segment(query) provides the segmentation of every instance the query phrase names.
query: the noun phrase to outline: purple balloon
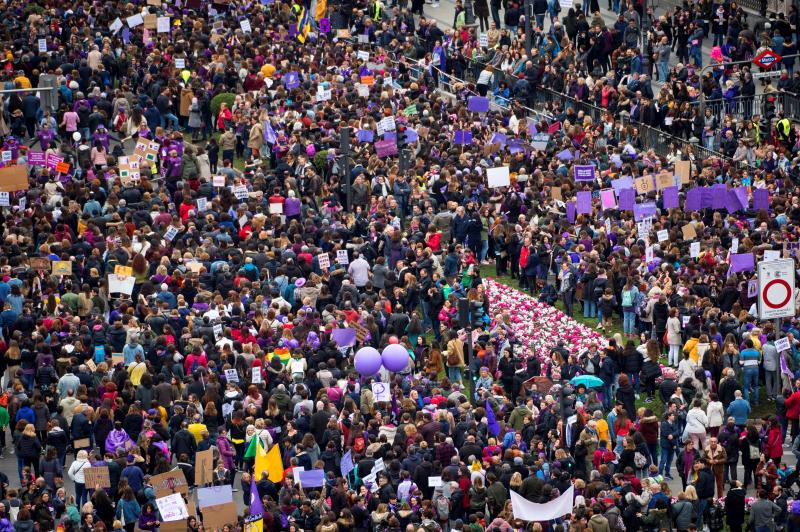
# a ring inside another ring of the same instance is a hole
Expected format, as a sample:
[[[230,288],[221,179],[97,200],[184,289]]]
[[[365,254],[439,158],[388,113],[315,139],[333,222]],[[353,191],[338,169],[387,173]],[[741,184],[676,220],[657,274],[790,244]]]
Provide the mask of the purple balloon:
[[[399,344],[390,344],[384,348],[381,357],[384,366],[388,371],[397,372],[403,370],[408,366],[409,356],[407,349],[403,346]]]
[[[376,374],[380,369],[382,360],[379,352],[375,348],[367,346],[368,347],[363,347],[357,351],[354,361],[356,371],[363,376],[370,376]]]

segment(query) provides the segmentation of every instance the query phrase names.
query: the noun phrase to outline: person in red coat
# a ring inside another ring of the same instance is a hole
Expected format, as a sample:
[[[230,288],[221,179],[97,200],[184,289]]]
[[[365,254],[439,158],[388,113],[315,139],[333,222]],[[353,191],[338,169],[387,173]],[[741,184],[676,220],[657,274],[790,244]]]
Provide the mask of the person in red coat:
[[[795,381],[795,392],[790,395],[786,400],[785,404],[786,410],[786,417],[791,423],[791,440],[794,441],[800,431],[800,426],[798,425],[800,422],[800,380]]]
[[[776,417],[771,417],[769,421],[769,428],[767,434],[767,439],[764,452],[768,459],[772,459],[776,464],[780,463],[783,453],[783,438],[781,428]]]

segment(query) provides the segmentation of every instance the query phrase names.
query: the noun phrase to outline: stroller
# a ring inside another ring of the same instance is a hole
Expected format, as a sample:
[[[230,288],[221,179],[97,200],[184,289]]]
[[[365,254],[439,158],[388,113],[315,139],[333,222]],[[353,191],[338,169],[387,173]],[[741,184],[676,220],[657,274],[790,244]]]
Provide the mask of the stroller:
[[[800,493],[800,483],[798,482],[800,479],[800,470],[789,467],[785,469],[781,467],[778,471],[779,473],[779,483],[783,490],[787,493],[790,498],[797,498]]]

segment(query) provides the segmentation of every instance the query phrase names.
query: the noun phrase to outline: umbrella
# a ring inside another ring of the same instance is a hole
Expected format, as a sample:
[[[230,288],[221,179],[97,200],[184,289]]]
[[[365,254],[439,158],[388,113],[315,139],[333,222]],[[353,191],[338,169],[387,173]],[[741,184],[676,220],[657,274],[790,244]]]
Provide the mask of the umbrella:
[[[589,388],[601,387],[604,385],[604,381],[597,377],[592,375],[581,375],[573,378],[569,382],[574,386],[583,385]]]

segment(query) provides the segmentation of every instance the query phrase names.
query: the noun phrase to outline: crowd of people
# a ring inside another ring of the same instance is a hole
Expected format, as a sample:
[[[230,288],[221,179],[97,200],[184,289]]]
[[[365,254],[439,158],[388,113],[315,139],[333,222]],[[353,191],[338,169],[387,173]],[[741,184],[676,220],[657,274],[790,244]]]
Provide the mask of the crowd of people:
[[[797,9],[755,30],[735,2],[703,2],[656,17],[640,3],[608,5],[620,19],[610,28],[595,1],[562,11],[558,3],[535,1],[532,55],[525,54],[524,15],[514,2],[474,2],[477,30],[458,2],[452,30],[425,16],[425,3],[337,2],[148,2],[40,2],[3,5],[0,206],[0,355],[0,451],[13,474],[0,473],[0,531],[211,530],[194,481],[198,452],[213,450],[211,485],[229,485],[244,501],[225,530],[490,532],[528,530],[800,530],[796,461],[800,454],[800,331],[796,318],[761,322],[757,317],[754,264],[775,254],[795,260],[800,238],[800,135],[789,114],[750,107],[745,120],[699,111],[699,94],[709,101],[755,95],[750,65],[724,66],[768,48],[783,53],[786,73],[772,90],[796,91],[799,78],[793,71]],[[167,518],[154,478],[178,470],[189,485],[184,519]],[[401,345],[409,360],[402,368],[361,370],[355,353]],[[559,508],[565,494],[570,509],[543,523],[523,517],[525,503]],[[667,154],[639,134],[643,125],[676,135]],[[107,466],[110,486],[92,485],[86,469]],[[323,470],[322,486],[301,486],[301,471]],[[588,101],[607,111],[599,121],[575,104]],[[714,38],[709,72],[701,43]],[[446,95],[438,84],[447,75],[459,80]],[[740,202],[716,201],[715,184]],[[527,297],[561,309],[542,313]],[[698,157],[696,142],[718,156]]]

